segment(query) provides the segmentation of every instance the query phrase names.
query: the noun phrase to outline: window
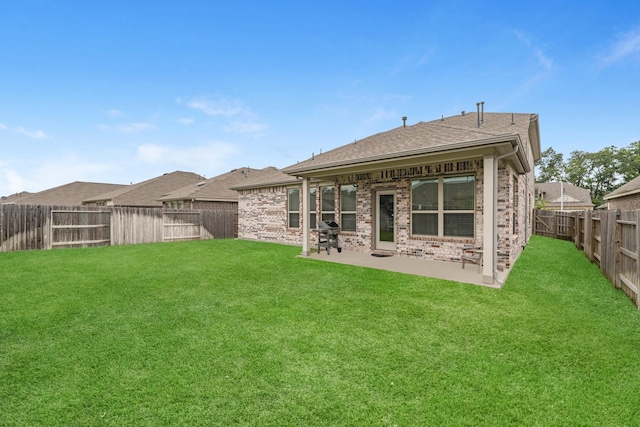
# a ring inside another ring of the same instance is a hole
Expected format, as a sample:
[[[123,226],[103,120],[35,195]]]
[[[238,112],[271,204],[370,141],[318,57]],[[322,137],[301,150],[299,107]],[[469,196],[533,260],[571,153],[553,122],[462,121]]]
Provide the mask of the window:
[[[341,224],[342,231],[356,231],[356,185],[342,185],[340,189]]]
[[[462,176],[458,177],[445,177],[429,179],[412,180],[412,234],[417,235],[448,237],[473,237],[475,224],[474,200],[475,190],[475,176]]]
[[[321,187],[321,220],[326,222],[329,221],[335,221],[335,206],[334,187]]]
[[[299,195],[300,191],[296,188],[290,188],[288,191],[288,224],[289,228],[298,228],[299,226],[300,213],[299,210]]]
[[[310,222],[309,227],[312,228],[316,228],[317,226],[317,212],[316,214],[317,206],[316,196],[317,194],[317,189],[316,187],[312,187],[311,189],[310,187],[310,198],[309,202],[310,216]]]

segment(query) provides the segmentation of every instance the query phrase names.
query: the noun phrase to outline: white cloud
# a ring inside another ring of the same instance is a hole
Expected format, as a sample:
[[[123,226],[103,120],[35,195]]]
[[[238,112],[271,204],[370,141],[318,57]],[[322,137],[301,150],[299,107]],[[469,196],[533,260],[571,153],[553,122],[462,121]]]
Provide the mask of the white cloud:
[[[14,129],[14,132],[29,137],[27,138],[38,139],[45,139],[50,138],[45,133],[45,132],[39,130],[35,131],[30,131],[25,129],[21,127]]]
[[[243,102],[239,100],[230,100],[223,97],[212,98],[203,96],[201,97],[191,98],[186,100],[178,99],[178,103],[183,103],[189,108],[200,111],[207,115],[214,116],[233,116],[241,113],[245,109]]]
[[[101,131],[115,131],[125,133],[154,130],[158,128],[154,125],[149,123],[129,123],[131,124],[113,125],[97,124],[96,128]]]
[[[116,109],[113,109],[105,111],[105,114],[112,118],[118,118],[123,116],[125,114],[121,111]]]
[[[49,137],[44,131],[38,130],[32,131],[25,129],[22,127],[12,128],[0,123],[0,130],[4,130],[12,132],[21,135],[25,136],[32,139],[48,139]]]
[[[195,120],[191,118],[179,118],[181,119],[177,119],[177,122],[184,125],[190,125],[196,122],[195,121]]]
[[[616,42],[611,45],[609,49],[605,54],[601,55],[599,59],[602,66],[608,66],[626,59],[634,57],[640,58],[640,28],[637,28],[622,35]]]
[[[200,111],[209,116],[216,117],[233,117],[233,121],[222,124],[222,128],[225,132],[259,135],[263,133],[269,126],[257,115],[240,100],[221,97],[215,97],[202,96],[186,99],[178,98],[176,101],[180,104],[185,104],[188,108]],[[192,124],[190,122],[182,124]]]
[[[530,49],[531,49],[537,60],[539,64],[545,71],[549,72],[554,69],[554,63],[552,59],[548,57],[542,49],[536,46],[532,43],[531,38],[524,33],[515,29],[513,32],[518,39],[522,42]]]
[[[138,147],[136,159],[141,162],[154,164],[169,165],[173,168],[183,168],[187,170],[200,171],[204,169],[209,170],[213,170],[225,165],[228,159],[239,151],[235,145],[221,141],[212,141],[207,144],[187,147],[170,146],[154,144],[144,144]]]

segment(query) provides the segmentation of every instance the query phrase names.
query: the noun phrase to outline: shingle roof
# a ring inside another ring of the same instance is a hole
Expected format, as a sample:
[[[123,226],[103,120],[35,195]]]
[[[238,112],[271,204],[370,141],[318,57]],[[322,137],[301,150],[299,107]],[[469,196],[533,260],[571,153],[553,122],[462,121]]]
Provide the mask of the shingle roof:
[[[154,207],[161,207],[162,203],[158,199],[179,188],[202,181],[204,177],[190,172],[176,171],[132,185],[84,199],[85,203],[104,201],[110,201],[115,206]]]
[[[231,188],[244,185],[249,182],[258,180],[265,176],[270,176],[272,171],[267,168],[262,170],[245,167],[239,168],[206,180],[180,188],[159,199],[161,201],[189,200],[204,201],[237,201],[238,197],[237,191]]]
[[[622,197],[640,192],[640,176],[639,176],[621,186],[620,187],[604,196],[603,200],[608,200],[614,198]]]
[[[249,177],[245,182],[240,185],[237,185],[231,188],[237,190],[251,188],[259,188],[293,184],[301,182],[300,180],[274,167],[269,167],[262,169],[260,174],[255,174]]]
[[[16,204],[43,205],[64,205],[68,206],[81,205],[83,200],[108,191],[112,191],[115,189],[119,189],[126,186],[119,184],[98,183],[78,181],[49,189],[23,197],[19,197],[10,201]],[[7,204],[7,201],[2,202]]]
[[[34,193],[23,191],[24,192],[15,193],[8,196],[4,197],[0,200],[0,203],[5,204],[19,204],[18,200],[34,195],[36,193]]]
[[[533,121],[537,127],[537,114],[483,113],[484,122],[478,127],[478,113],[468,113],[426,122],[420,122],[411,126],[403,126],[365,138],[318,155],[282,170],[287,173],[291,173],[321,169],[327,167],[351,165],[381,159],[399,158],[421,153],[440,152],[460,148],[469,148],[483,141],[490,141],[517,135],[526,148],[529,143],[529,131]],[[534,142],[534,160],[539,154],[539,140]]]
[[[566,206],[593,206],[590,193],[588,189],[582,188],[566,182],[561,183],[559,182],[551,182],[547,183],[536,183],[535,186],[536,193],[543,193],[542,196],[543,200],[556,204],[560,204],[559,200],[562,194],[566,195],[578,200],[579,201],[566,201],[562,203]]]

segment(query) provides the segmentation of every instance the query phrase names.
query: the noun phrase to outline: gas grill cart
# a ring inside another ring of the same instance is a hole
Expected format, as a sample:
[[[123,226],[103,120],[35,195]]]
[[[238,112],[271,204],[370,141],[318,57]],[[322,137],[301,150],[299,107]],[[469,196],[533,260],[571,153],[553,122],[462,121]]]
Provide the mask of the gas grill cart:
[[[318,254],[322,248],[325,248],[327,252],[327,255],[330,255],[330,250],[332,247],[337,249],[338,253],[340,253],[342,249],[339,244],[338,236],[340,231],[339,225],[333,221],[319,221],[318,228],[313,230],[318,233]]]

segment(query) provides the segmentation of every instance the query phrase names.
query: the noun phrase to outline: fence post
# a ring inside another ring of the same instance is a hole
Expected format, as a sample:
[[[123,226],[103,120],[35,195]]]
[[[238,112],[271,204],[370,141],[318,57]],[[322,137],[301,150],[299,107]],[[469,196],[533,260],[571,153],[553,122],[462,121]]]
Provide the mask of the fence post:
[[[616,288],[621,288],[621,281],[619,277],[619,273],[621,269],[621,252],[622,230],[622,225],[618,222],[616,217],[615,224],[615,235],[614,268],[614,272],[613,283]]]
[[[585,211],[584,228],[584,252],[587,258],[592,262],[593,262],[592,230],[592,211]]]

